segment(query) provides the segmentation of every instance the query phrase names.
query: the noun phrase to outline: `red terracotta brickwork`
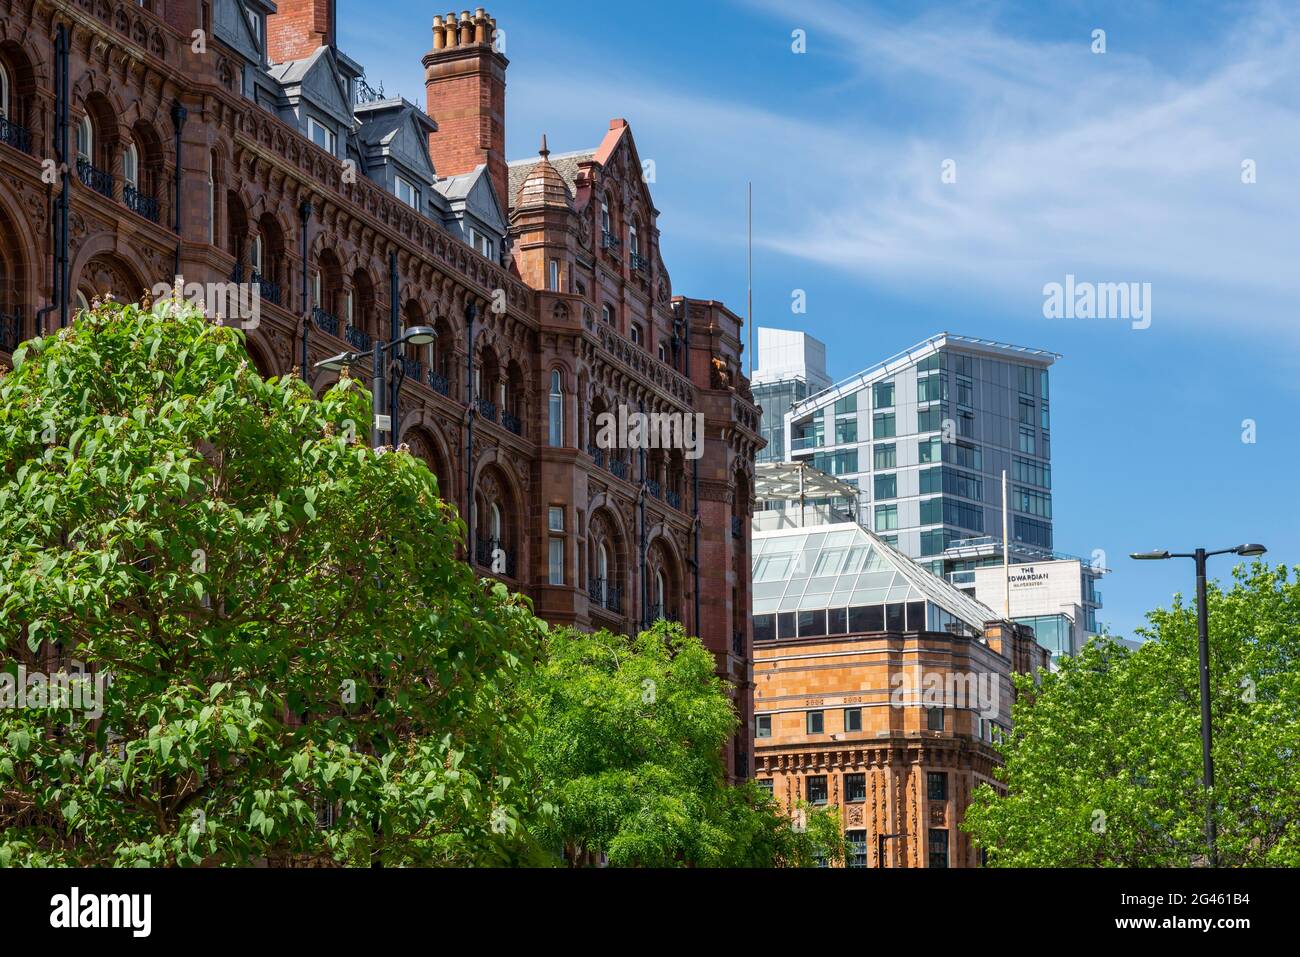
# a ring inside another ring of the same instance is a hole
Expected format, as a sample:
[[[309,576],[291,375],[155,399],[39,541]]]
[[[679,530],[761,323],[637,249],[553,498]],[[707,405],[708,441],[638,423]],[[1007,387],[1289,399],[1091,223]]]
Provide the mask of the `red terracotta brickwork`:
[[[330,0],[277,0],[277,13],[268,16],[266,25],[269,57],[271,63],[282,63],[306,58],[312,55],[320,46],[329,44],[330,26]]]

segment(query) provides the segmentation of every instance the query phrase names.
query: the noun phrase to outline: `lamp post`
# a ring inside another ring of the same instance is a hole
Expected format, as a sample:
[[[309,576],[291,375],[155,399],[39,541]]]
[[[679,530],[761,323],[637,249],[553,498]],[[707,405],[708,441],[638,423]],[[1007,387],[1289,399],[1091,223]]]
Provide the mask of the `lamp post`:
[[[386,343],[375,339],[370,354],[372,365],[373,382],[372,394],[375,405],[371,425],[371,444],[375,449],[381,446],[380,434],[385,431],[392,433],[393,445],[397,445],[396,423],[391,421],[391,409],[388,417],[387,428],[381,429],[381,408],[388,399],[386,391],[386,372],[385,353],[403,344],[424,345],[431,343],[437,338],[435,330],[428,326],[415,326],[409,328],[401,335]],[[346,366],[356,364],[366,354],[348,351],[317,362],[314,367],[337,372]]]
[[[1198,548],[1193,553],[1172,553],[1167,550],[1133,553],[1129,556],[1135,560],[1166,560],[1172,558],[1190,558],[1194,560],[1196,572],[1199,673],[1203,770],[1203,784],[1207,793],[1206,830],[1209,866],[1217,867],[1216,828],[1214,819],[1213,776],[1209,668],[1208,616],[1206,594],[1206,562],[1208,557],[1223,554],[1235,554],[1245,557],[1255,557],[1265,554],[1267,550],[1263,545],[1252,543],[1215,551]]]

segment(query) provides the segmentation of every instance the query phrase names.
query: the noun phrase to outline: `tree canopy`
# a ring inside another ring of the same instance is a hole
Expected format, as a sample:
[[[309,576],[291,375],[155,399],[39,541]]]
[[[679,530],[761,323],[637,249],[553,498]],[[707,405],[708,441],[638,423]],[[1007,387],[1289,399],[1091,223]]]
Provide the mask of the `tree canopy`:
[[[0,709],[0,864],[135,865],[286,863],[504,863],[528,858],[527,822],[538,811],[527,756],[532,720],[508,689],[533,665],[545,626],[501,586],[482,583],[456,555],[465,531],[425,466],[401,450],[378,453],[364,445],[371,402],[358,384],[345,378],[319,401],[295,377],[265,381],[250,367],[240,331],[213,324],[181,302],[163,301],[150,308],[104,303],[59,332],[21,345],[0,384],[0,653],[0,693],[17,691],[19,674],[52,676],[83,665],[107,680],[101,716],[65,701]]]
[[[1031,678],[1018,679],[1022,694],[1013,711],[1014,730],[1004,748],[1006,797],[999,797],[986,784],[977,791],[964,825],[990,853],[990,864],[1009,866],[1184,866],[1204,860],[1206,797],[1203,787],[1196,607],[1177,597],[1170,608],[1152,611],[1141,634],[1149,638],[1136,652],[1107,640],[1096,640],[1035,687]],[[1300,866],[1300,582],[1286,566],[1238,566],[1230,590],[1211,585],[1208,594],[1212,722],[1218,859],[1222,866]]]

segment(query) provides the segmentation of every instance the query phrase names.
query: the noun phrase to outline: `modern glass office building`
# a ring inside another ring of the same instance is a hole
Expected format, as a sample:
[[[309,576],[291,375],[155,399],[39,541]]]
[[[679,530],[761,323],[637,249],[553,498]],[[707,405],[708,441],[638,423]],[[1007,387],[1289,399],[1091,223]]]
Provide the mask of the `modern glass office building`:
[[[788,447],[785,440],[784,415],[792,406],[829,387],[831,381],[825,370],[825,345],[806,333],[758,327],[756,331],[758,342],[756,351],[757,365],[753,372],[751,386],[754,400],[762,409],[762,434],[768,445],[757,454],[756,462],[788,462]]]

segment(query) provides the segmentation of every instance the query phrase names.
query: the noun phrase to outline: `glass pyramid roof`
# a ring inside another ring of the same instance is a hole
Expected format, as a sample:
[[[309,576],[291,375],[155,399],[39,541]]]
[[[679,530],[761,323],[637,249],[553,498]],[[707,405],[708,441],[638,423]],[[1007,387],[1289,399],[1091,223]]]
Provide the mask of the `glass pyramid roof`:
[[[991,609],[937,577],[857,523],[839,524],[758,532],[753,534],[753,615],[855,606],[927,601],[982,632],[984,624],[999,617]]]

